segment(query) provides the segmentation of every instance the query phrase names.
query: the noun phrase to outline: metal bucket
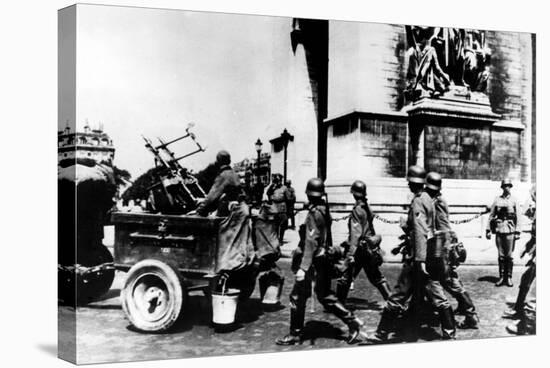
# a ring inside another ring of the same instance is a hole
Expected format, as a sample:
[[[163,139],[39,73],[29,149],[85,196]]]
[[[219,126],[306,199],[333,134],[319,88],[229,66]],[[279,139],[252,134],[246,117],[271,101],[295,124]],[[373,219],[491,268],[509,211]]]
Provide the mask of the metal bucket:
[[[213,319],[213,323],[220,325],[226,325],[234,323],[235,319],[236,311],[240,290],[230,288],[226,290],[222,290],[222,292],[212,292],[212,303]]]

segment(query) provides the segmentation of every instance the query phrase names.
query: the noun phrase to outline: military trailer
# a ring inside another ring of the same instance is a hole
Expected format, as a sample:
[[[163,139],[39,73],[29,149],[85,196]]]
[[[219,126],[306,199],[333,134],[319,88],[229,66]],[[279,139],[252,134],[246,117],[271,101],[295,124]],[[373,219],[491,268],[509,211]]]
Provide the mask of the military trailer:
[[[215,272],[218,253],[218,227],[223,218],[217,217],[204,217],[189,215],[165,215],[145,213],[128,213],[118,212],[112,214],[111,220],[115,227],[114,265],[116,269],[127,273],[121,296],[123,309],[130,322],[139,330],[153,332],[168,330],[186,312],[184,307],[188,292],[195,290],[203,290],[208,297],[216,277]]]
[[[193,214],[198,204],[207,196],[195,177],[179,164],[179,160],[204,150],[190,131],[191,124],[184,136],[166,142],[159,138],[159,144],[155,146],[150,139],[144,138],[146,148],[154,155],[157,168],[156,183],[149,188],[148,212],[113,212],[110,218],[115,229],[114,268],[128,273],[121,294],[123,310],[134,327],[142,331],[155,332],[168,330],[181,317],[185,314],[185,302],[190,291],[201,290],[209,297],[223,275],[216,275],[219,258],[219,228],[225,217],[204,217]],[[240,299],[247,299],[253,291],[256,280],[256,273],[248,266],[242,270],[232,273],[227,280],[227,285],[240,290]],[[191,153],[178,157],[167,146],[185,138],[189,138],[196,143],[197,149]]]

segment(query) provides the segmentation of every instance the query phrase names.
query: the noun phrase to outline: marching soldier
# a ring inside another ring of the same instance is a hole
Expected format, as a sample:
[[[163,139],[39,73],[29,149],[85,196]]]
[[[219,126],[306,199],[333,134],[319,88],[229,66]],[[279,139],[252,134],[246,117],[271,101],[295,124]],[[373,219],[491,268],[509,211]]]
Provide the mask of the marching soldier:
[[[422,167],[415,165],[408,168],[407,179],[410,191],[414,194],[408,213],[406,229],[410,243],[410,257],[406,258],[395,290],[389,298],[383,311],[379,324],[372,340],[374,342],[380,342],[387,341],[389,332],[392,331],[393,323],[406,309],[407,302],[412,298],[409,309],[412,308],[411,324],[413,331],[409,331],[415,337],[418,329],[418,305],[425,296],[432,306],[438,311],[442,332],[442,339],[453,339],[456,331],[454,318],[450,304],[445,296],[443,288],[435,272],[427,272],[435,267],[431,262],[431,257],[427,254],[428,242],[434,235],[434,220],[435,216],[433,200],[424,190],[426,172]]]
[[[366,193],[366,184],[358,179],[352,185],[350,191],[356,201],[349,219],[348,224],[349,235],[346,246],[347,248],[347,256],[350,261],[349,269],[344,271],[342,276],[338,279],[337,288],[337,295],[339,300],[344,303],[348,294],[352,280],[359,274],[361,270],[364,270],[369,281],[378,289],[384,300],[389,298],[391,291],[385,278],[379,268],[382,259],[379,253],[379,244],[381,240],[380,236],[375,235],[375,231],[373,225],[373,214],[367,202]]]
[[[465,315],[465,320],[457,324],[457,327],[463,329],[477,329],[479,320],[476,311],[475,306],[468,293],[465,289],[457,273],[458,263],[452,263],[448,256],[444,261],[447,262],[446,273],[441,281],[443,288],[456,299],[458,303],[458,311]],[[435,172],[429,172],[426,178],[426,191],[434,201],[435,215],[435,230],[447,232],[445,248],[449,249],[451,247],[450,242],[452,235],[452,230],[450,225],[448,205],[441,195],[442,179],[441,175]]]
[[[308,180],[306,191],[309,203],[308,213],[305,220],[303,233],[304,239],[293,255],[293,269],[296,278],[290,297],[291,306],[290,315],[290,333],[275,342],[279,345],[293,345],[302,341],[302,335],[304,324],[306,304],[307,300],[311,295],[311,282],[315,280],[315,293],[318,299],[327,311],[332,313],[342,320],[348,326],[349,332],[347,342],[351,344],[357,342],[363,322],[354,316],[343,304],[339,302],[335,294],[331,289],[331,282],[333,266],[327,256],[332,245],[330,234],[331,219],[327,204],[323,199],[325,192],[323,180],[316,178]]]
[[[512,287],[513,255],[515,241],[519,239],[520,235],[520,208],[516,200],[511,194],[512,183],[510,179],[505,179],[501,181],[502,194],[496,197],[491,207],[486,232],[486,238],[491,240],[491,234],[495,233],[495,239],[498,252],[499,278],[495,285]]]
[[[522,335],[528,333],[526,309],[526,297],[536,277],[536,191],[534,186],[531,191],[531,199],[527,206],[525,214],[532,221],[531,234],[531,238],[526,244],[521,256],[528,254],[531,257],[527,263],[527,269],[522,275],[519,287],[519,290],[514,308],[504,312],[504,318],[520,319],[516,324],[512,324],[506,327],[507,331],[513,334]]]

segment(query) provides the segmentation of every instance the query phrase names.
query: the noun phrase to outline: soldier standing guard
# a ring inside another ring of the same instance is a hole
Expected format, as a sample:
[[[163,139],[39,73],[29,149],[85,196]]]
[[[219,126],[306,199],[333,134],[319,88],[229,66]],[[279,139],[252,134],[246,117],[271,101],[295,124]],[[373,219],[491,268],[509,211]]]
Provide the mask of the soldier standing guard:
[[[290,297],[291,308],[290,313],[290,333],[275,342],[279,345],[293,345],[297,343],[301,343],[304,324],[306,304],[307,300],[311,295],[311,286],[313,279],[315,282],[315,294],[325,310],[337,316],[348,326],[349,335],[346,341],[350,344],[357,342],[363,322],[354,316],[343,304],[339,302],[335,294],[331,289],[331,280],[334,266],[328,258],[332,246],[330,232],[331,220],[328,205],[324,200],[325,190],[323,180],[314,177],[307,182],[306,193],[309,202],[308,213],[305,220],[303,231],[304,238],[293,254],[292,268],[296,278]]]
[[[363,269],[369,281],[378,289],[384,300],[388,299],[391,292],[386,280],[379,268],[381,264],[382,259],[379,253],[379,244],[381,240],[380,236],[375,235],[373,224],[374,217],[366,198],[366,184],[358,179],[352,185],[350,191],[356,201],[349,219],[348,224],[349,235],[346,246],[348,259],[352,261],[339,279],[337,285],[337,295],[339,300],[344,303],[348,294],[352,280],[359,274]]]
[[[292,186],[292,184],[291,180],[286,180],[285,185],[287,189],[287,204],[286,202],[287,210],[287,215],[290,221],[290,223],[289,228],[293,230],[295,229],[295,212],[294,214],[296,199],[295,190]]]
[[[442,332],[442,339],[453,339],[456,331],[454,318],[450,304],[445,296],[443,288],[435,272],[427,271],[436,268],[427,253],[428,239],[433,240],[434,232],[434,219],[435,215],[433,201],[427,193],[423,190],[425,181],[426,173],[422,167],[415,165],[408,168],[407,179],[410,190],[414,195],[408,211],[407,223],[404,229],[408,236],[410,244],[410,257],[405,258],[403,267],[396,287],[385,306],[378,326],[372,341],[377,342],[387,341],[389,333],[392,329],[393,322],[406,310],[407,301],[413,297],[409,307],[410,319],[410,327],[413,331],[407,331],[416,339],[419,326],[418,307],[421,300],[426,297],[432,306],[438,311]]]
[[[452,263],[448,256],[445,260],[447,262],[446,273],[441,280],[442,285],[446,291],[454,297],[458,303],[458,311],[466,316],[463,322],[457,324],[457,327],[463,329],[477,329],[479,320],[476,311],[475,306],[468,293],[465,289],[457,273],[458,263]],[[434,201],[435,215],[435,229],[439,231],[443,231],[447,233],[446,242],[445,246],[447,250],[451,248],[450,241],[454,233],[451,228],[450,223],[448,206],[441,194],[442,178],[440,174],[435,172],[429,172],[426,178],[426,191]]]
[[[284,234],[288,225],[287,211],[288,193],[287,187],[283,185],[282,180],[283,178],[281,174],[274,174],[273,177],[272,184],[268,188],[266,192],[269,201],[273,206],[278,218],[279,224],[279,241],[282,246]]]
[[[520,208],[516,200],[511,194],[512,183],[510,179],[505,179],[501,181],[502,194],[496,197],[491,207],[486,232],[486,238],[491,240],[491,233],[495,233],[495,239],[498,252],[499,278],[495,285],[512,287],[513,255],[515,241],[519,239],[520,235]]]

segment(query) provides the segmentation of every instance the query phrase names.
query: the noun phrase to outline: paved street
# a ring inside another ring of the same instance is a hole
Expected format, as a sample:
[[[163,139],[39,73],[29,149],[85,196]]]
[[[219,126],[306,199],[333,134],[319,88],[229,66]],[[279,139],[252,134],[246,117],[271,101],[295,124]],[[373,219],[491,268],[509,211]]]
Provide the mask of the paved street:
[[[237,324],[233,330],[217,334],[211,327],[211,306],[201,292],[192,293],[184,310],[185,317],[171,332],[163,334],[145,334],[133,331],[120,306],[119,294],[125,273],[118,273],[112,288],[102,300],[78,309],[77,318],[78,340],[78,359],[80,363],[110,361],[146,360],[217,355],[300,350],[318,348],[348,347],[343,338],[347,333],[346,327],[331,315],[326,313],[316,300],[314,307],[309,300],[306,318],[306,334],[311,337],[300,346],[280,347],[274,344],[275,339],[287,333],[289,317],[288,296],[292,283],[292,276],[289,269],[289,258],[283,258],[279,262],[286,279],[280,308],[272,311],[262,310],[257,289],[249,301],[240,304],[237,313]],[[516,267],[513,288],[497,288],[493,285],[497,271],[495,266],[461,266],[460,274],[476,305],[481,319],[480,330],[459,330],[457,339],[468,339],[511,336],[504,330],[509,321],[500,317],[508,303],[513,302],[517,293],[517,287],[523,267]],[[356,310],[356,314],[366,322],[366,330],[370,333],[375,329],[382,306],[381,298],[362,273],[357,280],[355,290],[350,293],[350,306]],[[400,264],[384,264],[383,271],[390,282],[394,284],[400,268]],[[71,311],[64,307],[59,310],[62,316]],[[432,340],[433,336],[423,335],[421,341]],[[532,289],[530,298],[534,297],[536,291]]]

